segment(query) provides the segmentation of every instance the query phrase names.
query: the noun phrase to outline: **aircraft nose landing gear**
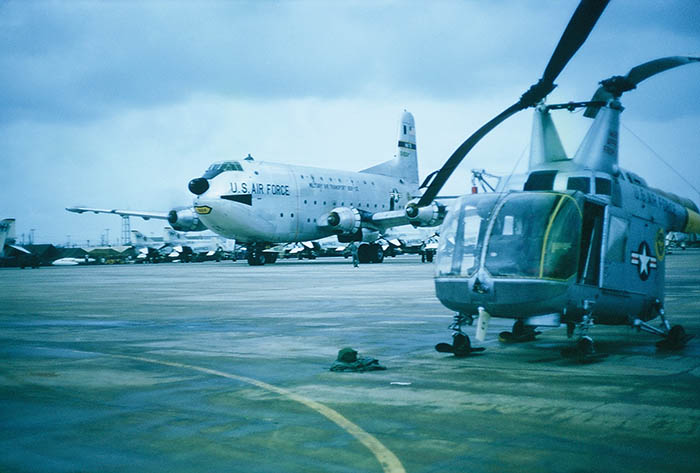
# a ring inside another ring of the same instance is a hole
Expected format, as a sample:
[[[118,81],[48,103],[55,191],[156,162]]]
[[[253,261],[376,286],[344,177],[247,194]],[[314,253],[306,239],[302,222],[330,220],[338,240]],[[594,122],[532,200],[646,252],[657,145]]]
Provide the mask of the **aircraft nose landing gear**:
[[[483,347],[472,347],[469,336],[461,330],[462,325],[466,323],[471,326],[474,320],[472,316],[460,313],[454,316],[454,322],[448,327],[454,331],[452,344],[444,343],[440,343],[435,346],[435,348],[438,352],[445,353],[452,353],[457,357],[464,357],[477,352],[481,352],[486,349]]]

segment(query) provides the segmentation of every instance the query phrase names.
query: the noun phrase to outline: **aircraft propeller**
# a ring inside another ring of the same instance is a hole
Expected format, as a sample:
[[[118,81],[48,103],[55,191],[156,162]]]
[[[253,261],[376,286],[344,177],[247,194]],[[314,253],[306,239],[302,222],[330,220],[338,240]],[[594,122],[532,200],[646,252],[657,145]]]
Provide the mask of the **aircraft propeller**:
[[[481,127],[456,149],[437,174],[415,206],[424,207],[430,204],[442,188],[445,183],[470,150],[488,133],[502,122],[519,111],[536,105],[556,87],[554,81],[569,61],[585,41],[610,0],[581,0],[562,36],[539,81],[528,89],[516,103],[512,105]]]
[[[694,62],[700,62],[700,57],[674,56],[656,59],[642,64],[632,68],[625,76],[614,76],[600,82],[601,86],[597,89],[583,115],[589,118],[595,118],[601,106],[600,103],[606,103],[611,99],[618,98],[625,92],[635,89],[639,83],[656,74],[676,67]]]

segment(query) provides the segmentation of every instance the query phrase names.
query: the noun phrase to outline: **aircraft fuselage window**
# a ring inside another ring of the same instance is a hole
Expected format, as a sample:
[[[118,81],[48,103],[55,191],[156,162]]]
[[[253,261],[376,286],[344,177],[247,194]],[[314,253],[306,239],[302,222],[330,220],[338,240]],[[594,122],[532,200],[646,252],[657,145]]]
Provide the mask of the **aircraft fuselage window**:
[[[625,262],[625,251],[627,243],[629,222],[627,220],[614,216],[610,217],[608,238],[606,252],[606,261]]]

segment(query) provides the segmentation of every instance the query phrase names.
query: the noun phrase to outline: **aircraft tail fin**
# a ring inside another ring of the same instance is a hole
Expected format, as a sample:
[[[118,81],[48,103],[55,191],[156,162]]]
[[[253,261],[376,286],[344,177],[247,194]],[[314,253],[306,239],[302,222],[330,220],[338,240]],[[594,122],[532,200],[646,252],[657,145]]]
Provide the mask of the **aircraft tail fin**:
[[[164,242],[179,242],[183,239],[182,234],[176,231],[169,227],[164,227]]]
[[[146,244],[148,241],[148,237],[139,231],[135,230],[132,230],[132,239],[134,243],[138,245],[141,244]]]
[[[399,125],[397,156],[393,159],[379,164],[359,172],[383,175],[398,178],[402,178],[407,182],[418,183],[418,172],[415,121],[413,115],[407,111],[403,111]]]
[[[5,243],[12,244],[15,242],[15,219],[11,218],[0,220],[0,253],[2,253],[4,249]]]

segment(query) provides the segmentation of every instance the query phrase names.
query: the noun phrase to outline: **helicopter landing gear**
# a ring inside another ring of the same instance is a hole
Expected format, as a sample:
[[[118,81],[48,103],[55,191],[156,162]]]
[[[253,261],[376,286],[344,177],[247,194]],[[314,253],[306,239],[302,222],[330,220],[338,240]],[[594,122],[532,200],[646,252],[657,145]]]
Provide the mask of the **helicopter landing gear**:
[[[536,326],[525,325],[522,319],[519,319],[514,322],[512,332],[504,331],[499,334],[499,341],[504,342],[526,342],[535,340],[536,335],[538,335],[542,332],[536,330]]]
[[[682,325],[676,325],[671,327],[665,316],[665,312],[662,306],[658,303],[657,311],[661,319],[660,327],[656,327],[639,319],[634,319],[633,326],[639,331],[643,331],[661,336],[663,339],[656,343],[657,349],[668,350],[678,350],[683,348],[694,335],[686,333]]]
[[[584,335],[578,340],[574,346],[568,347],[561,350],[561,354],[566,358],[572,359],[580,363],[589,363],[598,361],[608,356],[608,354],[599,353],[595,351],[595,346],[591,337]]]
[[[435,348],[438,352],[445,353],[452,353],[457,357],[464,357],[476,352],[481,352],[486,349],[483,347],[472,347],[469,337],[460,328],[465,324],[472,325],[474,321],[473,316],[459,313],[454,316],[454,320],[449,328],[454,331],[452,344],[444,343],[440,343],[435,346]]]
[[[580,323],[567,323],[567,337],[571,338],[577,329],[581,336],[574,346],[568,347],[561,350],[561,354],[566,358],[574,359],[579,363],[589,363],[600,360],[607,357],[609,355],[596,352],[594,343],[592,338],[587,335],[588,331],[594,324],[593,318],[590,312],[585,314]]]
[[[686,333],[682,325],[674,325],[669,331],[663,340],[656,343],[657,348],[664,350],[677,350],[682,349],[686,345],[688,341],[694,337],[694,335]]]

